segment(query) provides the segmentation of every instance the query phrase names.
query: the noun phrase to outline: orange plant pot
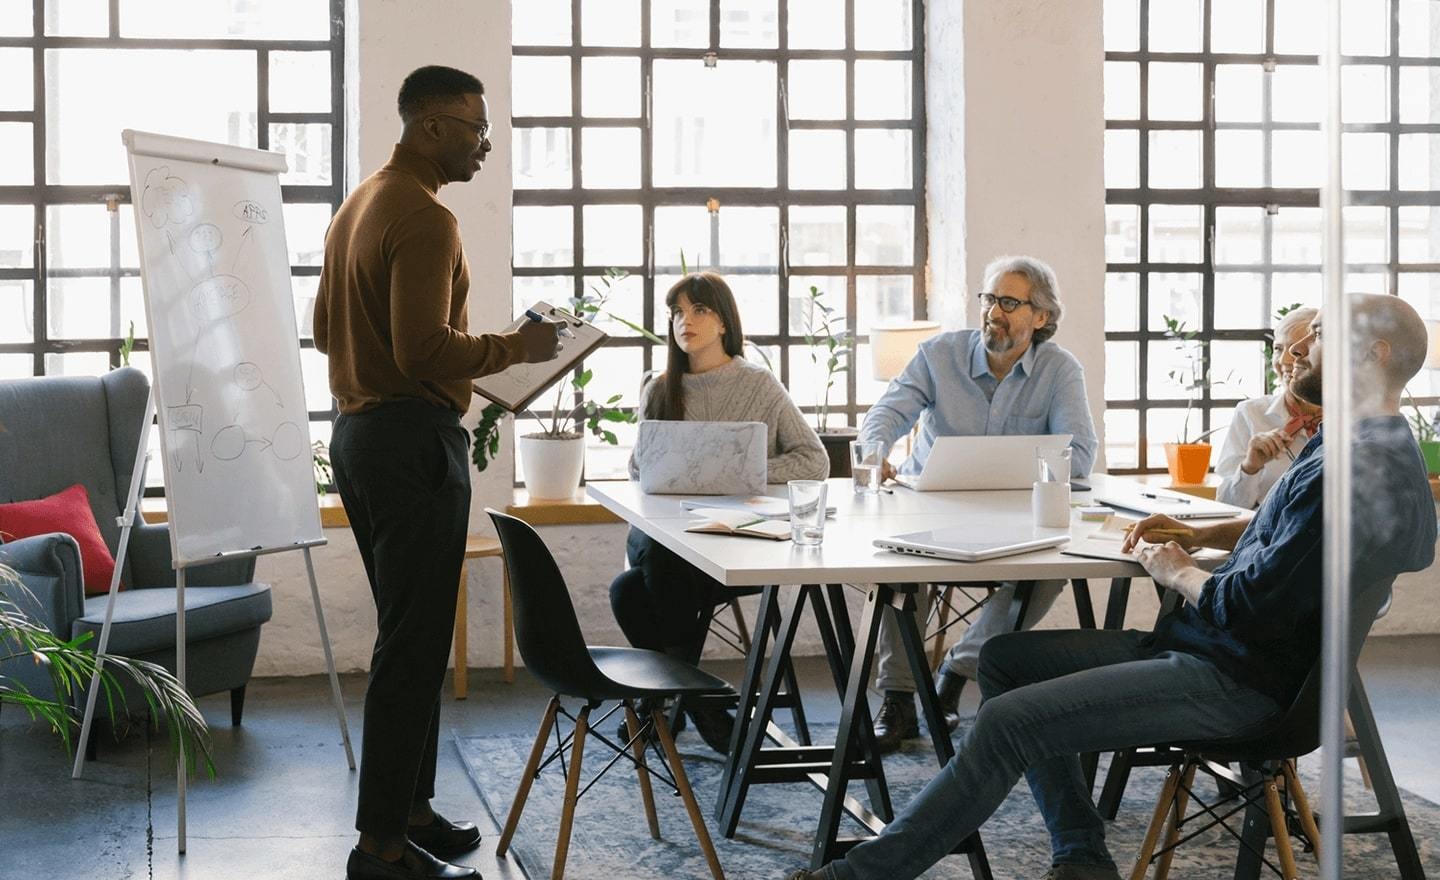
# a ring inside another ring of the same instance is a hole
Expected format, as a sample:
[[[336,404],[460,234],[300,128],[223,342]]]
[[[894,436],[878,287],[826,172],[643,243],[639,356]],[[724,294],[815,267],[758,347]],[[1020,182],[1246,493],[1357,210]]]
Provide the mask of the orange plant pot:
[[[1184,444],[1176,443],[1165,443],[1164,447],[1167,459],[1168,470],[1173,482],[1179,484],[1199,484],[1204,482],[1208,470],[1212,447],[1207,443]]]

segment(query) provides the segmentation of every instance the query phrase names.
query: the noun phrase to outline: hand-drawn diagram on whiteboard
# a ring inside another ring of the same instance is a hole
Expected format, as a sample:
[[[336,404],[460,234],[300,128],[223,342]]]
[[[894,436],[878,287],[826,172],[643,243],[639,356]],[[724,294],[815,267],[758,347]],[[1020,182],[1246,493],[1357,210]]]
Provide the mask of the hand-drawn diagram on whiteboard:
[[[207,413],[205,404],[196,400],[196,366],[202,363],[210,367],[223,366],[203,350],[213,335],[233,336],[220,332],[245,312],[255,298],[244,276],[244,259],[258,248],[246,248],[253,236],[266,234],[270,211],[250,199],[235,201],[226,217],[200,217],[188,182],[165,164],[148,171],[141,192],[141,211],[154,227],[163,232],[171,258],[190,285],[187,300],[194,327],[182,402],[165,401],[173,467],[182,472],[188,463],[202,473],[208,460],[234,461],[244,455],[270,455],[289,462],[306,451],[305,430],[285,416],[285,399],[266,379],[262,365],[236,355],[221,396],[230,404],[225,412]],[[223,223],[231,230],[228,238]]]

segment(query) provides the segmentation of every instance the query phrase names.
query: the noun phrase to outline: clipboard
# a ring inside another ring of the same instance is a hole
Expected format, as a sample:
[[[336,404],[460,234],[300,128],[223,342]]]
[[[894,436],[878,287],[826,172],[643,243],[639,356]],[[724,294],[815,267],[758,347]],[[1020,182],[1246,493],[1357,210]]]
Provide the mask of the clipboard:
[[[499,405],[510,412],[517,413],[550,388],[577,363],[605,342],[609,336],[594,325],[565,310],[540,301],[530,308],[552,321],[563,321],[575,338],[561,337],[562,347],[551,360],[539,363],[516,364],[500,372],[478,378],[472,382],[472,391]],[[502,332],[514,332],[530,320],[523,314]]]

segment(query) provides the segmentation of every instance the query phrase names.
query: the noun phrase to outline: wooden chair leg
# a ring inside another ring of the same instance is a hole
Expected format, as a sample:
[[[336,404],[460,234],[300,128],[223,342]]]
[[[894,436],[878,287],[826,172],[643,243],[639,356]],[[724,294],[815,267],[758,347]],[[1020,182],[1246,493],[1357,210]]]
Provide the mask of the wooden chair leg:
[[[1319,830],[1305,793],[1296,773],[1294,760],[1284,761],[1283,768],[1287,791],[1293,800],[1302,827],[1312,846],[1317,866],[1320,862],[1322,844]]]
[[[1198,764],[1189,761],[1174,794],[1172,807],[1166,825],[1163,847],[1164,851],[1156,868],[1155,880],[1167,880],[1175,852],[1173,848],[1180,835],[1180,826],[1184,819],[1185,813]]]
[[[465,700],[468,694],[468,581],[466,566],[462,561],[458,588],[453,638],[454,648],[454,671],[452,683],[454,700]]]
[[[677,789],[685,805],[701,849],[708,864],[714,880],[724,880],[724,875],[708,831],[695,799],[672,736],[659,709],[654,709],[652,716],[662,748],[670,765]]]
[[[738,640],[741,645],[744,654],[748,656],[751,646],[751,639],[738,598],[732,597],[728,602],[734,621]]]
[[[1176,764],[1171,766],[1164,783],[1134,867],[1131,874],[1131,880],[1144,880],[1149,870],[1149,866],[1168,812],[1177,791],[1182,774],[1182,764]]]
[[[496,847],[496,856],[504,856],[512,839],[542,758],[548,736],[553,726],[560,704],[558,696],[551,699],[542,718],[532,749],[523,772],[503,830]]]
[[[632,701],[627,699],[623,703],[629,737],[632,741],[632,752],[637,764],[637,776],[647,820],[652,839],[660,840],[660,834],[654,800],[646,762],[646,751],[644,738],[639,736],[641,724],[634,710]]]
[[[1368,791],[1373,791],[1374,787],[1364,753],[1358,751],[1353,755],[1356,758],[1364,786]],[[1344,714],[1344,729],[1347,742],[1358,742],[1358,736],[1348,708]]]
[[[950,605],[955,587],[951,585],[941,586],[934,584],[928,585],[931,607],[937,608],[936,619],[936,631],[929,661],[931,669],[937,669],[944,656],[946,627],[949,619]]]
[[[1284,809],[1281,802],[1275,777],[1271,775],[1264,783],[1264,793],[1267,813],[1270,823],[1283,880],[1298,880],[1298,871],[1291,843]]]
[[[579,713],[576,719],[569,772],[566,778],[566,785],[551,877],[554,880],[562,880],[567,859],[571,833],[579,794],[579,784],[582,773],[583,750],[588,729],[590,706],[586,705]]]

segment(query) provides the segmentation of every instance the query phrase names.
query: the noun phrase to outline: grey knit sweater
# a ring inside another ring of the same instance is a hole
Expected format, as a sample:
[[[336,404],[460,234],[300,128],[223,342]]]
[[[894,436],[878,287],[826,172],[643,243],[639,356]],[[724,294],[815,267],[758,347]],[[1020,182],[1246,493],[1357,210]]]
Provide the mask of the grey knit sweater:
[[[734,356],[730,363],[703,373],[682,375],[686,421],[740,421],[763,422],[768,426],[768,482],[781,483],[795,479],[825,479],[829,470],[828,457],[817,435],[805,420],[778,379],[765,367],[750,364],[742,356]],[[658,384],[651,380],[642,390],[638,411],[643,415],[651,410],[651,397]],[[633,454],[628,465],[631,479],[639,478]]]

